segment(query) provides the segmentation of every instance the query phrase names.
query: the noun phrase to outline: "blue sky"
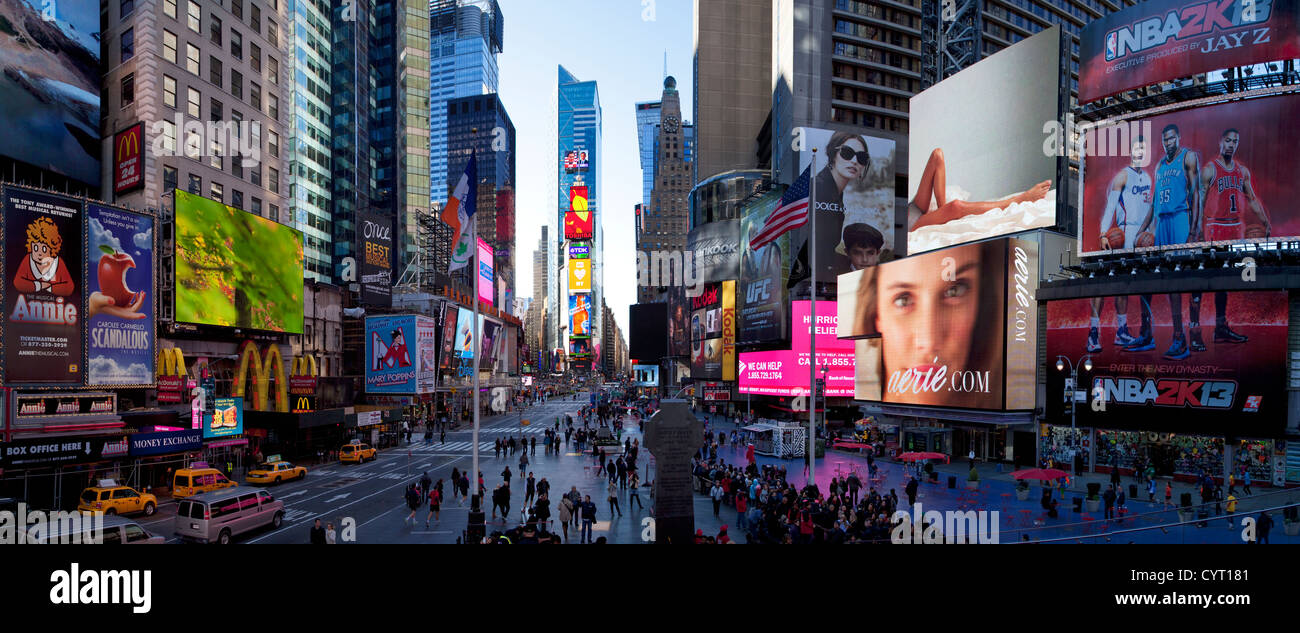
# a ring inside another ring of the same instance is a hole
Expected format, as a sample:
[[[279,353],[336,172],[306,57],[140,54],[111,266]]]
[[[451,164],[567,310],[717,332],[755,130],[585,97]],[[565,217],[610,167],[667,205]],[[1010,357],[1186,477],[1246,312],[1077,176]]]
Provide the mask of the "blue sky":
[[[504,50],[499,59],[499,93],[517,130],[516,262],[518,296],[532,295],[532,256],[543,225],[555,222],[550,205],[555,176],[549,169],[551,147],[556,128],[554,117],[557,65],[563,65],[582,81],[597,80],[603,115],[602,187],[600,204],[605,237],[605,299],[626,336],[629,305],[635,302],[635,265],[634,206],[641,201],[642,184],[636,133],[634,103],[661,97],[665,50],[669,74],[677,78],[685,120],[692,121],[693,0],[499,0],[505,23]]]

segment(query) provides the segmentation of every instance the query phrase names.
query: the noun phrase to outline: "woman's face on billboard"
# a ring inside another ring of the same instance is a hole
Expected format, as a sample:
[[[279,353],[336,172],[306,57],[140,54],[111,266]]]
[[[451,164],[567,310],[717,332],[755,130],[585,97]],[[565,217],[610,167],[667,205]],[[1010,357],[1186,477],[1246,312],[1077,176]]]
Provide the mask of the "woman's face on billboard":
[[[973,337],[981,335],[974,331],[978,313],[981,289],[981,265],[978,248],[966,248],[953,251],[942,251],[910,258],[911,264],[879,267],[877,300],[878,330],[881,334],[886,381],[891,375],[912,369],[917,376],[946,365],[948,377],[958,370],[979,369],[967,367]],[[918,404],[942,404],[946,390],[909,395],[906,400]],[[890,393],[884,398],[891,401]]]

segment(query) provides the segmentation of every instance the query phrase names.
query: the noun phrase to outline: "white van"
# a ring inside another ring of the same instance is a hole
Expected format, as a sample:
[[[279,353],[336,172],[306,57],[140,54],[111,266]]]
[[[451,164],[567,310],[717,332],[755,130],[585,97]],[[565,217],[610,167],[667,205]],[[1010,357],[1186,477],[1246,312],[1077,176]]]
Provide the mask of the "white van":
[[[228,488],[221,490],[195,495],[179,502],[175,522],[175,535],[186,541],[205,543],[229,544],[234,537],[269,525],[278,530],[283,520],[283,502],[275,499],[267,490],[252,490],[241,488]]]

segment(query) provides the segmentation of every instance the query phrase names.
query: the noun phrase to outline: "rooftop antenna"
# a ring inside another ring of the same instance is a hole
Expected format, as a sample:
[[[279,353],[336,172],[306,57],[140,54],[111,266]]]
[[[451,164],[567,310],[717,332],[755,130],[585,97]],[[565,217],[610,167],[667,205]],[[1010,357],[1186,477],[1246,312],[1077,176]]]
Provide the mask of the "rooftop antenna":
[[[667,68],[667,52],[665,48],[664,55],[664,65],[663,78],[666,79],[668,75]]]

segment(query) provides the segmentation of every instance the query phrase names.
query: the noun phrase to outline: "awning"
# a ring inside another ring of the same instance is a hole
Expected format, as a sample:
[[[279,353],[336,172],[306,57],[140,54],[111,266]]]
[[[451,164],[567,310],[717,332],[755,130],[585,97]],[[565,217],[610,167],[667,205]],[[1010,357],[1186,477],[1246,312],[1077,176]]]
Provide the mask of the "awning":
[[[1034,426],[1034,411],[989,411],[965,409],[952,409],[879,403],[870,403],[862,408],[867,414],[883,414],[892,416],[933,419],[948,422],[959,422],[980,424],[993,426],[997,425],[1016,426]]]

